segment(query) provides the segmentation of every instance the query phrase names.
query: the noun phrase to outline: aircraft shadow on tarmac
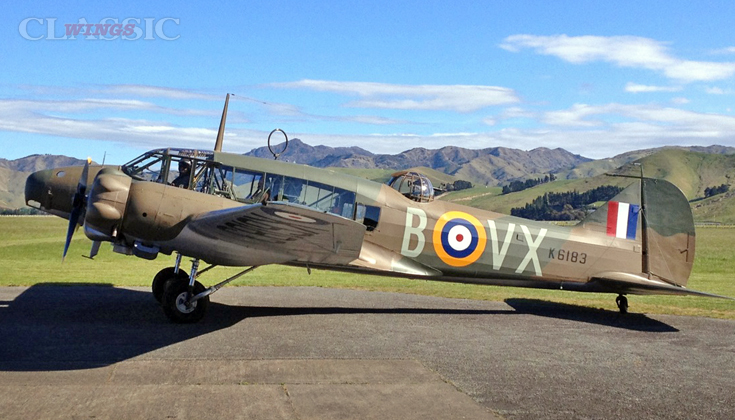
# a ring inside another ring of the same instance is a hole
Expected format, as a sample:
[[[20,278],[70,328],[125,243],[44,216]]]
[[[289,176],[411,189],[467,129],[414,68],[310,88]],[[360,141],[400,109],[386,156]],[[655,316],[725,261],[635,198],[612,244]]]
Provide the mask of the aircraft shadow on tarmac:
[[[165,317],[149,292],[117,288],[105,284],[66,286],[44,284],[31,287],[10,302],[0,302],[0,371],[52,371],[97,368],[132,358],[171,345],[227,328],[247,318],[309,315],[370,314],[411,314],[510,315],[529,314],[649,332],[676,332],[675,328],[642,315],[630,314],[621,316],[613,312],[529,299],[510,299],[505,302],[515,310],[494,310],[419,308],[300,307],[231,306],[211,301],[209,316],[199,323],[191,325],[172,324]]]
[[[519,313],[529,314],[546,317],[569,320],[644,332],[678,332],[679,330],[665,323],[650,318],[643,314],[628,313],[624,314],[614,311],[534,299],[528,299],[512,298],[504,301]]]

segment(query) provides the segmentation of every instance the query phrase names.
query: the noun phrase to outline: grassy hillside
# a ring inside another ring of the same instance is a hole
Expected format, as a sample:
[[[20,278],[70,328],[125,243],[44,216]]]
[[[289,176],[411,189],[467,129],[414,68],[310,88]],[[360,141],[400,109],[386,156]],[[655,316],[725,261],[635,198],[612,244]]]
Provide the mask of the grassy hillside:
[[[333,167],[329,167],[325,169],[332,170],[336,172],[348,174],[350,175],[364,178],[378,182],[387,182],[390,178],[391,174],[396,171],[388,169],[366,168],[353,168]]]
[[[677,185],[690,200],[704,196],[704,188],[725,184],[735,184],[735,155],[727,155],[709,154],[676,150],[665,150],[639,160],[643,166],[645,176],[665,179]]]
[[[440,197],[441,199],[469,206],[506,214],[510,213],[511,207],[521,207],[543,194],[551,192],[560,192],[573,191],[584,192],[598,187],[602,185],[611,185],[624,186],[631,183],[630,179],[601,176],[574,180],[559,180],[539,185],[522,191],[501,195],[501,187],[488,188],[482,187],[456,193]],[[468,194],[475,191],[476,195],[463,195],[462,193]],[[483,195],[482,190],[488,191]]]
[[[705,199],[692,202],[691,204],[694,217],[696,222],[707,222],[727,224],[735,224],[735,190]]]
[[[451,175],[446,174],[442,172],[426,167],[416,167],[408,169],[423,174],[427,176],[435,187],[438,187],[442,184],[451,184],[458,180],[462,178]]]
[[[0,167],[0,208],[7,208],[11,209],[20,208],[25,207],[24,196],[25,180],[30,173],[26,172],[14,171],[10,169]]]
[[[625,153],[611,158],[601,159],[583,163],[570,170],[561,172],[557,174],[558,178],[563,179],[575,179],[593,177],[614,171],[618,168],[629,163],[643,158],[653,153],[650,149]]]
[[[447,201],[454,202],[466,205],[471,205],[472,200],[476,200],[482,197],[491,197],[500,195],[502,191],[502,187],[475,186],[473,188],[450,192],[441,196],[440,199]]]
[[[383,183],[387,182],[393,173],[398,172],[390,169],[375,169],[353,168],[329,167],[328,169],[338,172],[360,177]],[[408,168],[407,170],[417,171],[427,176],[436,187],[438,187],[442,184],[450,184],[460,179],[462,179],[427,167],[416,167],[412,168]]]
[[[663,178],[679,187],[691,202],[696,222],[715,221],[722,223],[735,223],[735,192],[702,200],[705,188],[726,184],[735,185],[735,155],[708,154],[674,149],[660,151],[637,161],[641,166],[635,166],[631,163],[615,171],[620,174],[639,175],[642,167],[645,177]],[[628,186],[632,181],[631,179],[598,175],[590,178],[572,179],[563,179],[540,185],[526,190],[501,196],[499,189],[496,194],[489,193],[491,189],[477,188],[444,195],[441,199],[474,207],[508,214],[513,207],[521,207],[547,192],[586,191],[604,185]]]

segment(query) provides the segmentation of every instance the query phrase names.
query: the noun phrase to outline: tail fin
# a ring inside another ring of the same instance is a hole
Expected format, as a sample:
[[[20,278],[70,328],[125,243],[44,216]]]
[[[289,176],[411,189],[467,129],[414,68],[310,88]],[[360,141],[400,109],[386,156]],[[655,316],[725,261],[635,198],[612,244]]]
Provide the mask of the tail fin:
[[[688,201],[680,189],[666,180],[636,177],[636,181],[579,224],[590,230],[603,232],[607,235],[638,242],[642,249],[641,272],[651,278],[659,279],[674,285],[685,286],[691,273],[695,254],[695,232],[692,213]]]

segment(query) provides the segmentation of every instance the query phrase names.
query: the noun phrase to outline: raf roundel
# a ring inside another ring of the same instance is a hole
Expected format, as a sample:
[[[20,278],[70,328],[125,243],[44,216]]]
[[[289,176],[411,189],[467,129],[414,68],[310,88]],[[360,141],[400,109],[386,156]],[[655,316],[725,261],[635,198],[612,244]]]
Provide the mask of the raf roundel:
[[[478,260],[483,253],[486,245],[486,234],[483,225],[474,217],[466,213],[457,211],[452,211],[444,214],[438,219],[433,232],[433,243],[435,251],[441,260],[452,267],[461,267],[466,266]]]
[[[275,211],[274,214],[279,217],[289,220],[306,223],[316,223],[316,220],[302,215],[286,212],[279,211]]]

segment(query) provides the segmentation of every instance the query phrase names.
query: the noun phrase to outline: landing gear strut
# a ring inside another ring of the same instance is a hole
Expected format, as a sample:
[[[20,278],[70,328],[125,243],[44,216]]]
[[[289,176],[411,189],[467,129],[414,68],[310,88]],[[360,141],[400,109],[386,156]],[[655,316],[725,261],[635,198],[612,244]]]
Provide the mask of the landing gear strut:
[[[192,260],[192,267],[189,275],[184,271],[179,269],[181,255],[176,258],[176,266],[163,269],[155,277],[152,285],[153,295],[161,305],[165,314],[174,323],[196,323],[204,317],[210,300],[209,296],[230,282],[258,267],[253,266],[211,287],[206,288],[196,280],[197,277],[215,266],[210,266],[200,271],[198,269],[199,259]]]
[[[618,307],[621,314],[626,314],[628,311],[628,301],[626,296],[622,294],[619,294],[616,299],[616,303]]]

